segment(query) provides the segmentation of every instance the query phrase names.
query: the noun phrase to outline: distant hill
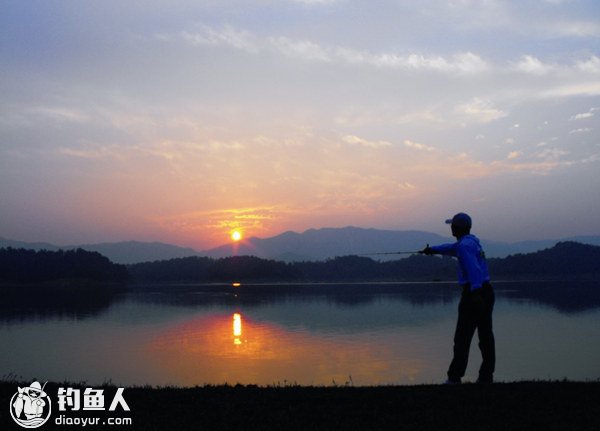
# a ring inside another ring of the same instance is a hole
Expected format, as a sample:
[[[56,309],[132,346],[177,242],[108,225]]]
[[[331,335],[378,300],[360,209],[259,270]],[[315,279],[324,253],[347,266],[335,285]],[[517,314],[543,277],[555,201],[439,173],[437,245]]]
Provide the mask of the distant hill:
[[[497,242],[482,240],[482,243],[489,257],[505,257],[511,255],[522,253],[530,253],[549,248],[561,242],[574,242],[591,245],[600,246],[600,236],[574,236],[557,239],[538,240],[530,241],[523,241],[512,243]]]
[[[61,249],[61,247],[49,243],[41,242],[29,242],[17,241],[4,238],[0,237],[0,248],[9,248],[20,249],[37,250],[35,251],[41,250],[56,251]]]
[[[263,239],[253,237],[236,244],[229,244],[208,250],[201,254],[216,258],[237,255],[251,255],[267,259],[274,259],[290,262],[297,261],[320,260],[342,256],[382,252],[411,251],[421,250],[426,244],[433,244],[456,241],[452,238],[422,231],[405,231],[370,229],[349,226],[341,228],[310,229],[302,233],[289,231],[273,237]],[[583,236],[563,239],[509,243],[490,241],[482,239],[482,243],[489,257],[505,257],[512,254],[533,252],[550,247],[561,241],[571,241],[600,246],[600,236]],[[379,260],[395,260],[403,256],[391,255],[373,257]]]
[[[452,241],[452,239],[432,233],[420,231],[401,231],[368,229],[349,226],[344,228],[332,228],[310,229],[302,233],[289,231],[273,237],[264,239],[253,237],[236,244],[229,244],[205,251],[204,255],[217,258],[235,255],[251,255],[267,259],[273,259],[291,262],[292,261],[322,260],[338,256],[357,255],[371,253],[421,250],[428,243],[432,244],[442,242]],[[384,260],[398,259],[398,255],[379,257]]]
[[[141,262],[149,262],[153,261],[200,255],[196,250],[158,242],[145,242],[131,241],[111,243],[88,244],[73,246],[59,246],[47,243],[31,243],[9,240],[4,238],[0,238],[0,248],[4,248],[9,247],[17,249],[46,250],[50,251],[82,249],[88,251],[97,252],[105,256],[115,263],[122,264],[129,264]]]
[[[97,252],[107,257],[113,262],[123,264],[129,264],[141,262],[150,262],[160,260],[201,255],[197,251],[191,248],[184,248],[173,245],[157,242],[149,242],[128,241],[126,242],[91,244],[77,246],[76,248],[81,248],[85,250]],[[67,247],[64,249],[70,249],[76,247]]]

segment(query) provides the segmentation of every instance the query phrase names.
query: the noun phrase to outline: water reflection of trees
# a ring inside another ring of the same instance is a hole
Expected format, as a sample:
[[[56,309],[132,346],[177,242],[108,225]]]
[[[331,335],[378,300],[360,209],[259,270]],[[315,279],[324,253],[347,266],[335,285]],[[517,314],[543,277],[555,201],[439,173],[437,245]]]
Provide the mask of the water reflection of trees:
[[[534,281],[524,282],[499,283],[496,288],[499,294],[508,299],[527,300],[533,303],[544,305],[563,313],[575,313],[588,311],[596,308],[600,308],[600,282],[589,280],[563,280],[561,281],[550,281],[538,282]]]
[[[191,307],[210,307],[214,306],[239,307],[256,307],[291,302],[297,304],[315,302],[322,302],[346,308],[363,306],[379,301],[396,301],[420,307],[457,302],[461,293],[454,283],[347,284],[328,284],[290,285],[274,284],[233,286],[229,285],[153,285],[125,288],[113,285],[65,286],[2,286],[2,298],[0,302],[0,321],[21,321],[56,318],[82,319],[98,315],[118,301],[125,300],[136,302]],[[600,283],[593,281],[578,281],[528,282],[500,282],[495,284],[497,297],[510,300],[527,301],[549,307],[563,313],[576,313],[600,308]]]
[[[344,306],[355,306],[364,305],[381,299],[403,301],[415,305],[423,305],[441,302],[453,301],[456,297],[456,287],[449,283],[434,283],[382,284],[319,284],[293,285],[257,284],[234,287],[229,285],[171,286],[157,286],[137,287],[132,295],[139,301],[185,306],[205,306],[214,305],[231,306],[235,305],[252,306],[269,305],[287,301],[304,302],[321,301]]]
[[[19,321],[40,320],[52,318],[81,319],[97,315],[110,307],[124,290],[124,288],[114,285],[51,286],[47,285],[6,285],[1,287],[2,297],[0,304],[0,321]]]
[[[236,287],[230,285],[162,286],[137,287],[133,294],[134,300],[180,306],[242,306],[249,307],[275,304],[288,301],[301,302],[324,301],[328,303],[347,307],[360,306],[384,299],[388,301],[401,301],[415,306],[425,306],[459,301],[460,292],[454,283],[412,283],[392,284],[381,283],[377,284],[319,284],[297,285],[243,285]],[[600,282],[580,281],[524,282],[495,283],[497,297],[512,300],[526,300],[552,308],[564,313],[576,313],[600,307]]]

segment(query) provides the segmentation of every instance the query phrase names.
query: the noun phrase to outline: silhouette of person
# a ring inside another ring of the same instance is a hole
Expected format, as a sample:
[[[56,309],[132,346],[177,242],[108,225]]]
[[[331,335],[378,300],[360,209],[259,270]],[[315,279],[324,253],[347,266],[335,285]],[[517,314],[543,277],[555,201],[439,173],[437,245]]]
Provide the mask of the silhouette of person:
[[[492,313],[495,301],[494,292],[491,284],[484,252],[478,238],[470,233],[472,225],[471,217],[464,213],[458,213],[452,219],[446,220],[446,224],[451,224],[452,235],[458,240],[454,243],[443,244],[431,247],[427,245],[420,253],[427,255],[437,254],[456,257],[458,261],[458,282],[462,289],[462,293],[458,311],[458,318],[454,337],[453,358],[447,373],[448,379],[445,383],[452,384],[459,384],[466,371],[470,346],[475,330],[477,329],[482,360],[477,383],[492,383],[495,366],[495,342],[492,327]]]

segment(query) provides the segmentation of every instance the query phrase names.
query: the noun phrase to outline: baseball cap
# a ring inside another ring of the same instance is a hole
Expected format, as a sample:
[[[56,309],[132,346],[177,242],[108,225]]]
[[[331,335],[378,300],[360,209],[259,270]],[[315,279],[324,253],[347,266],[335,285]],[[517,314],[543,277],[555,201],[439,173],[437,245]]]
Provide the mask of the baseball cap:
[[[472,225],[472,220],[470,216],[468,214],[464,213],[459,213],[455,215],[450,219],[448,219],[444,222],[447,224],[451,224],[458,227],[467,229],[471,229]]]

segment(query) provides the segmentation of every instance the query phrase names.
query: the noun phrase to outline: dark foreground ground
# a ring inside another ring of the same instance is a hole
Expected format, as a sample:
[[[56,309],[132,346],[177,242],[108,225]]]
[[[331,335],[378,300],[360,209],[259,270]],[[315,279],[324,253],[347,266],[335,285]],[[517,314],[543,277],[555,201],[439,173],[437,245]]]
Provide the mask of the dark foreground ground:
[[[110,416],[121,418],[131,417],[132,425],[112,426],[105,425],[99,428],[154,430],[270,430],[452,430],[600,430],[600,382],[584,383],[562,382],[523,382],[481,386],[470,384],[458,386],[309,387],[210,386],[191,388],[125,388],[124,396],[132,411],[126,412],[119,408],[114,412],[58,412],[56,397],[58,387],[80,388],[82,395],[85,385],[48,383],[46,390],[52,401],[52,418],[38,429],[83,429],[82,425],[56,425],[55,420],[62,414],[69,418],[98,417],[104,422]],[[0,382],[0,430],[21,429],[11,419],[9,409],[10,399],[17,390],[15,382]],[[106,411],[117,389],[113,387],[104,387],[106,395]]]

